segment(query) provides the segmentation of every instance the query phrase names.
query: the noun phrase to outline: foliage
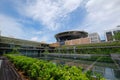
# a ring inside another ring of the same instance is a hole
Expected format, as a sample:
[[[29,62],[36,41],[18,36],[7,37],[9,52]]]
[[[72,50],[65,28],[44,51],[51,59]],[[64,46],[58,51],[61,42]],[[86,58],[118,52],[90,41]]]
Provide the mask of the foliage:
[[[49,53],[48,49],[45,49],[44,53],[46,54],[50,54]]]
[[[68,66],[58,65],[51,63],[53,62],[49,62],[41,60],[40,60],[33,58],[28,57],[19,55],[6,54],[6,55],[15,65],[18,69],[24,71],[26,75],[27,75],[33,80],[90,80],[89,77],[91,76],[87,77],[86,74],[87,73],[82,73],[82,69],[78,67],[72,66],[73,67]],[[99,79],[102,80],[102,79],[103,78]]]
[[[93,47],[98,47],[111,46],[119,46],[120,45],[120,41],[118,42],[119,41],[116,41],[112,42],[107,42],[97,43],[85,44],[76,45],[70,46],[65,45],[60,47],[63,48],[67,49],[67,47],[72,48],[77,47],[75,48],[80,48]]]
[[[116,40],[120,41],[120,32],[116,32],[114,36],[112,37],[116,39],[114,40]]]
[[[116,46],[120,46],[120,41],[116,41],[114,42],[110,42],[98,43],[86,44],[82,45],[84,44],[80,45],[68,46],[63,46],[55,49],[57,50],[58,48],[58,52],[55,53],[71,53],[75,54],[73,53],[80,54],[107,54],[116,53],[120,53],[120,51],[119,47],[114,47]],[[74,48],[75,46],[76,50],[74,52]],[[61,51],[59,51],[60,48]],[[113,49],[112,47],[113,45]]]
[[[15,47],[11,50],[13,51],[8,53],[10,54],[20,54],[19,50],[18,52],[19,47]]]

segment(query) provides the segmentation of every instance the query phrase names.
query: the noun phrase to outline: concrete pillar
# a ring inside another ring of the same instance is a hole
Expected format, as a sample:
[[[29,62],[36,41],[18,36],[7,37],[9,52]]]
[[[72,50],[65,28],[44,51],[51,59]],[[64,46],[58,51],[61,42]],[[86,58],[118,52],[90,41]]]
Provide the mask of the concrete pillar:
[[[74,46],[74,55],[76,52],[76,46]]]

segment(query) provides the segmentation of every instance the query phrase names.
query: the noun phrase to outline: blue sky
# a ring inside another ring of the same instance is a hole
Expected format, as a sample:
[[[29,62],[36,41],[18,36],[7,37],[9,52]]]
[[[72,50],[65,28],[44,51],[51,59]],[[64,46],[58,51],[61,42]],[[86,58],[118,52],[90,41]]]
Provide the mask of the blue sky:
[[[101,39],[104,39],[104,34],[105,30],[111,29],[117,27],[115,26],[120,25],[120,0],[0,0],[0,29],[2,33],[3,36],[13,37],[16,38],[30,40],[41,42],[45,42],[49,43],[56,42],[54,35],[60,32],[66,31],[69,30],[83,30],[88,32],[89,33],[97,32],[100,35]]]

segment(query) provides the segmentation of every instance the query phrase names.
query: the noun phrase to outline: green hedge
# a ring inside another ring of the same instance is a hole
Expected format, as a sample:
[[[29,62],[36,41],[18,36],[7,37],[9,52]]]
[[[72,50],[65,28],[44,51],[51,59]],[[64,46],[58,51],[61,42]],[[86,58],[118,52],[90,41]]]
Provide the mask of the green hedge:
[[[70,46],[64,45],[60,47],[64,48],[68,47],[73,48],[75,46],[78,48],[93,47],[97,47],[104,46],[102,47],[107,46],[120,46],[120,41],[116,41],[112,42],[109,42],[97,43],[84,44],[77,45]]]
[[[120,48],[119,47],[109,48],[96,48],[99,47],[103,47],[116,46],[120,46],[120,41],[116,41],[118,42],[111,42],[99,43],[85,44],[80,45],[68,46],[61,46],[57,48],[56,49],[57,52],[55,53],[59,53],[59,49],[61,49],[61,53],[74,53],[74,47],[77,48],[75,52],[75,53],[80,54],[107,54],[116,53],[120,53]],[[90,47],[94,47],[95,48],[90,48]]]
[[[89,80],[86,76],[86,75],[81,72],[81,69],[74,67],[70,67],[66,66],[62,67],[61,66],[57,66],[54,64],[50,62],[45,61],[32,58],[23,56],[19,56],[7,55],[7,56],[15,65],[18,69],[24,71],[27,75],[28,76],[34,80],[70,80],[68,79],[77,80]],[[78,73],[79,71],[79,75]]]
[[[11,62],[13,62],[17,69],[21,70],[22,71],[33,80],[92,80],[86,76],[88,76],[88,74],[82,72],[82,69],[79,67],[71,66],[73,67],[68,66],[58,65],[51,63],[53,62],[49,62],[41,60],[40,60],[33,58],[28,57],[19,55],[15,55],[7,54],[6,56],[9,58]],[[104,80],[102,77],[100,80]]]

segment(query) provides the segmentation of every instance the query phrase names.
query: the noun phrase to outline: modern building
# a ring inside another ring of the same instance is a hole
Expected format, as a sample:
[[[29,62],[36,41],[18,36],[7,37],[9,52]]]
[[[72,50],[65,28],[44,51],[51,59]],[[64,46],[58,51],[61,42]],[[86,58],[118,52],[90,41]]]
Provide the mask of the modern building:
[[[120,25],[115,28],[110,30],[105,31],[105,35],[106,41],[117,41],[112,37],[116,34],[114,33],[120,32]]]
[[[89,37],[88,36],[88,33],[84,31],[65,31],[67,32],[62,32],[55,35],[55,37],[58,43],[59,41],[60,45],[64,45],[65,43],[65,41],[76,39]]]
[[[75,39],[88,37],[88,33],[84,31],[65,31],[67,32],[62,32],[55,35],[55,37],[57,40],[57,42],[62,42],[63,41]]]
[[[90,42],[93,43],[99,43],[101,41],[100,38],[99,34],[97,33],[91,33],[87,36],[90,38]]]
[[[65,45],[76,45],[85,44],[89,44],[90,42],[90,38],[86,37],[87,38],[81,38],[69,40],[65,41]]]
[[[73,45],[86,44],[90,43],[90,38],[88,38],[88,33],[84,31],[65,31],[67,32],[62,32],[55,35],[55,37],[57,41],[58,44],[59,42],[59,45]]]
[[[15,48],[17,48],[19,52],[23,54],[27,54],[28,55],[29,54],[30,56],[30,52],[32,55],[38,55],[38,54],[43,52],[45,48],[49,48],[49,44],[45,43],[38,42],[25,40],[13,38],[2,36],[0,36],[0,54],[1,54],[5,53],[10,52]]]
[[[52,43],[48,45],[51,47],[59,47],[60,46],[59,42],[55,42],[57,43]]]

